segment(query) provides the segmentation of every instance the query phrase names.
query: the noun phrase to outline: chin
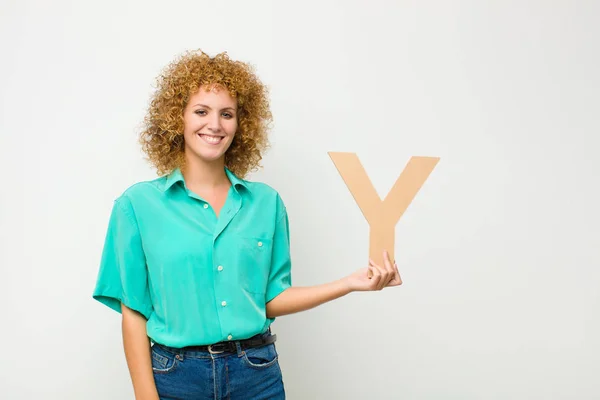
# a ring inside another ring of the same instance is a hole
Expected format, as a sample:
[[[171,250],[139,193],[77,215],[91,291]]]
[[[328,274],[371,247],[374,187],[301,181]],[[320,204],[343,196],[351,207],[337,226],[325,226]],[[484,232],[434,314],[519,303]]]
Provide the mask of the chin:
[[[225,155],[225,151],[206,151],[206,149],[196,149],[188,148],[186,152],[188,156],[192,157],[203,162],[215,162],[223,159]]]

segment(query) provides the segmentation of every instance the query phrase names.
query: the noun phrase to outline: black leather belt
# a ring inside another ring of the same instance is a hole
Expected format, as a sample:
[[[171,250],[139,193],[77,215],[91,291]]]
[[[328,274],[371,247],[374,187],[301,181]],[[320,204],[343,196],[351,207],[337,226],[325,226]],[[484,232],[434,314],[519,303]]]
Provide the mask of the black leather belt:
[[[190,346],[185,347],[181,350],[190,351],[206,351],[214,354],[226,352],[237,352],[236,341],[225,341],[210,345]],[[276,334],[271,334],[266,336],[256,336],[248,339],[238,340],[242,349],[246,349],[264,346],[276,342]]]

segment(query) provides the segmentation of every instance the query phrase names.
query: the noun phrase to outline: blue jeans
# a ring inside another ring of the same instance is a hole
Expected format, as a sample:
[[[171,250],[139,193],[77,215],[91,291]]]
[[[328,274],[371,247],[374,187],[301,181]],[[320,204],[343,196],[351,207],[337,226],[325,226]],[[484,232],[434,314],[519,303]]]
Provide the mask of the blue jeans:
[[[237,350],[235,353],[227,352],[212,354],[207,351],[192,351],[174,348],[155,343],[152,347],[152,365],[154,377],[160,399],[211,400],[250,400],[267,399],[274,400],[285,399],[285,394],[281,371],[278,360],[278,354],[274,343],[260,347],[242,350],[239,343],[235,341]]]

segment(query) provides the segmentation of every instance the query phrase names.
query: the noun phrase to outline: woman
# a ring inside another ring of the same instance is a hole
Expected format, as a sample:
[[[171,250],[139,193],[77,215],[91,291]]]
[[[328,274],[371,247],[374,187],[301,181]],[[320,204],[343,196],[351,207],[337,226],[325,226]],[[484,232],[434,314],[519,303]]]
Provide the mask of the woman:
[[[141,137],[141,146],[161,177],[132,185],[114,201],[93,298],[121,313],[124,350],[136,399],[285,399],[283,382],[270,325],[277,317],[310,309],[354,291],[378,290],[402,284],[397,268],[385,253],[383,266],[373,263],[340,280],[312,287],[292,287],[287,209],[277,191],[265,184],[242,179],[257,167],[267,143],[267,131],[271,116],[266,89],[247,64],[231,60],[225,53],[212,58],[199,51],[185,53],[167,67],[160,76],[157,90],[151,102]]]

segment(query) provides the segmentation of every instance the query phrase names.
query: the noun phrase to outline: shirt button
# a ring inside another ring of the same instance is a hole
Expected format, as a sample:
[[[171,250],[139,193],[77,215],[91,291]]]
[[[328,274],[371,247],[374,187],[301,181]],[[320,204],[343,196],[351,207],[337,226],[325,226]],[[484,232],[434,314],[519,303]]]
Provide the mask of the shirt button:
[[[218,271],[222,271],[223,270],[223,266],[218,266],[217,270],[218,268]]]
[[[227,339],[228,337],[228,340],[231,340],[232,339],[232,335],[228,335]]]
[[[208,204],[204,204],[203,208],[204,207],[206,210],[208,208]]]
[[[223,307],[227,305],[226,301],[222,301],[221,305],[223,306]]]
[[[262,247],[263,243],[259,241],[258,244],[259,247]]]

